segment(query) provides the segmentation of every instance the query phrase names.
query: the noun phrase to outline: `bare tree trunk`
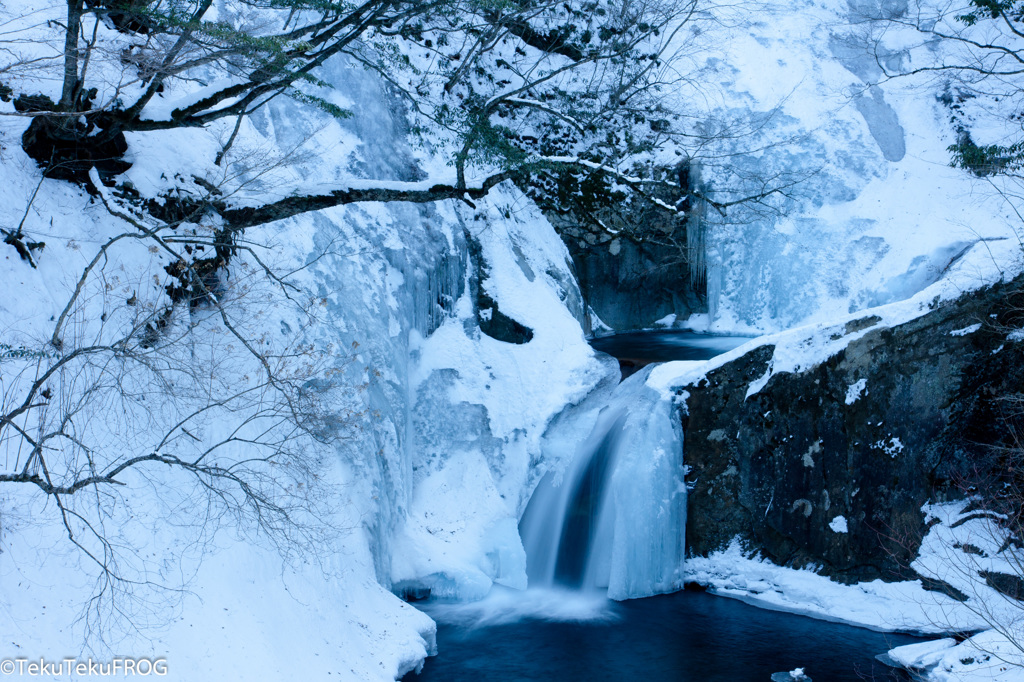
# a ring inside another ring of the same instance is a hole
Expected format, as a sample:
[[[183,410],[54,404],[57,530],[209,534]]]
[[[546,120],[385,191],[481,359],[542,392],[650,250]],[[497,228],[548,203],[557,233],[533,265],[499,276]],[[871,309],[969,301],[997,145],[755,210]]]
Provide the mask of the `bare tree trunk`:
[[[68,111],[73,108],[78,77],[79,49],[78,45],[81,21],[83,13],[83,0],[68,0],[67,28],[65,32],[64,63],[64,71],[62,92],[60,106],[62,110]]]

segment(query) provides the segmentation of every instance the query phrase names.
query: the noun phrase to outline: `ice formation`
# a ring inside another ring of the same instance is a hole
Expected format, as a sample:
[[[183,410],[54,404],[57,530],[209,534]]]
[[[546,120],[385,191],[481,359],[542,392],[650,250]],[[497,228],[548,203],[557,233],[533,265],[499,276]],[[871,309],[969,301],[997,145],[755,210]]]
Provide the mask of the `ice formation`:
[[[770,19],[747,24],[750,30],[723,36],[701,55],[718,86],[719,114],[724,118],[745,108],[761,118],[763,133],[774,141],[761,152],[736,162],[750,174],[780,172],[806,175],[779,213],[736,206],[724,219],[711,211],[707,236],[708,300],[711,326],[721,331],[752,330],[775,331],[906,299],[942,278],[949,267],[990,239],[1015,239],[1011,226],[1018,222],[1006,204],[963,171],[950,168],[947,146],[955,141],[947,110],[939,100],[941,83],[922,84],[912,79],[884,79],[879,60],[889,69],[910,65],[903,45],[876,44],[864,16],[898,16],[908,8],[904,0],[824,2],[802,0],[769,11]],[[704,170],[709,189],[729,185],[731,177],[709,161]],[[720,142],[719,154],[740,149],[749,139]]]

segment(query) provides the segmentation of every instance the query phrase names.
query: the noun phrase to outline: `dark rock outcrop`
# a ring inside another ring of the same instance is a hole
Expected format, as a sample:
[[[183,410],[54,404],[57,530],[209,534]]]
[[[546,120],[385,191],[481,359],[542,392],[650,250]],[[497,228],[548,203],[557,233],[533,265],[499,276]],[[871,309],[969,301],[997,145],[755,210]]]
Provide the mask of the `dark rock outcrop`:
[[[53,102],[43,95],[30,96],[22,95],[13,104],[20,113],[42,113],[33,117],[22,137],[22,146],[27,155],[38,163],[46,177],[89,185],[89,170],[95,167],[104,182],[112,183],[114,177],[128,170],[132,164],[123,158],[129,147],[124,132],[105,126],[98,115],[71,117],[64,115]],[[93,89],[82,95],[78,110],[86,111],[90,109],[97,92]]]
[[[680,260],[679,249],[652,243],[640,245],[623,239],[614,254],[607,246],[580,247],[578,243],[570,239],[566,241],[571,253],[585,300],[603,322],[618,330],[650,328],[658,320],[674,312],[682,320],[693,313],[707,312],[704,288],[696,289],[691,283],[687,264]]]
[[[475,268],[469,283],[477,323],[481,332],[497,340],[514,344],[525,344],[532,340],[534,334],[533,330],[505,314],[499,309],[498,304],[486,291],[486,282],[489,276],[489,266],[484,258],[481,245],[467,230],[466,235],[469,258]],[[531,270],[526,276],[532,280],[535,275]]]
[[[1010,340],[1007,333],[1024,325],[1020,308],[1021,280],[965,295],[905,324],[889,328],[870,316],[847,324],[839,335],[870,329],[824,363],[802,372],[774,374],[759,392],[745,398],[750,383],[765,375],[775,348],[765,345],[710,373],[695,386],[687,386],[684,456],[691,468],[687,539],[691,555],[707,555],[739,536],[748,548],[781,565],[820,567],[821,572],[842,581],[904,578],[925,531],[923,503],[960,497],[971,473],[993,465],[989,454],[1007,433],[1006,414],[998,408],[1001,396],[1024,392],[1024,343]]]

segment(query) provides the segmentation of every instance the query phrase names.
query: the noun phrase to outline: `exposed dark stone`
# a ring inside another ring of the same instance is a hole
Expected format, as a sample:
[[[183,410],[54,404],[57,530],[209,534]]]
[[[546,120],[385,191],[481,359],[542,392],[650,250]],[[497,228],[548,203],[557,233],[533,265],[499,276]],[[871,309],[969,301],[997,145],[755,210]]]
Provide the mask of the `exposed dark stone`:
[[[945,595],[958,602],[964,602],[968,601],[968,596],[961,591],[944,581],[914,573],[906,576],[908,578],[920,580],[923,589],[927,591],[937,592]]]
[[[702,239],[688,239],[687,231],[700,228],[699,215],[686,220],[649,202],[620,202],[607,206],[593,206],[580,215],[555,208],[541,201],[541,207],[569,250],[584,300],[603,322],[618,331],[651,328],[656,321],[674,313],[682,319],[693,313],[707,313],[707,285],[702,263],[691,264],[691,249],[702,250],[697,245]],[[685,213],[689,211],[694,179],[689,162],[683,162],[673,173],[680,187],[648,188],[651,196]],[[586,333],[593,331],[585,324]]]
[[[91,8],[100,10],[96,13],[103,17],[110,27],[120,32],[130,34],[148,34],[158,23],[155,15],[151,14],[148,7],[150,3],[145,0],[107,0],[103,1],[87,0],[87,5]]]
[[[691,313],[706,312],[707,307],[703,291],[695,291],[690,285],[688,266],[681,260],[679,248],[651,243],[640,245],[625,239],[619,241],[618,252],[613,254],[608,244],[580,246],[576,240],[566,239],[566,243],[573,258],[585,301],[605,323],[617,330],[649,328],[658,320],[672,313],[684,318]]]
[[[107,181],[129,169],[132,165],[122,158],[128,148],[124,133],[119,131],[110,135],[94,133],[93,124],[69,120],[63,117],[41,115],[33,118],[22,137],[22,145],[25,152],[43,168],[46,177],[71,181],[81,184],[88,184],[88,171],[95,166],[102,180]]]
[[[70,181],[89,186],[88,172],[94,166],[105,183],[112,184],[112,178],[126,171],[132,164],[122,159],[128,148],[126,137],[105,114],[77,114],[61,111],[57,104],[47,96],[22,94],[12,102],[18,113],[35,114],[22,136],[22,146],[27,155],[43,168],[45,177]],[[74,111],[87,111],[91,109],[97,93],[95,88],[78,94]]]
[[[955,544],[953,548],[959,549],[965,553],[983,557],[988,555],[981,549],[975,545],[968,543],[964,543],[962,544]]]
[[[844,334],[849,334],[857,332],[875,325],[882,319],[874,314],[866,317],[851,321],[846,323],[844,327]]]
[[[533,338],[533,330],[502,313],[495,302],[491,301],[491,307],[480,309],[480,312],[490,311],[489,316],[480,315],[479,322],[480,329],[485,334],[500,341],[516,344],[526,344]],[[487,300],[480,300],[481,304],[486,305]]]
[[[984,456],[1006,431],[997,408],[999,398],[1024,387],[1024,344],[1006,340],[1007,327],[1019,325],[1020,281],[969,294],[898,327],[869,329],[881,321],[872,316],[848,324],[832,338],[868,329],[836,356],[804,372],[775,374],[760,391],[746,399],[749,384],[765,374],[775,349],[763,346],[712,372],[696,386],[688,386],[684,449],[686,462],[692,467],[686,542],[692,554],[705,555],[724,546],[737,536],[772,562],[793,566],[819,566],[823,574],[845,581],[913,577],[906,571],[925,531],[922,504],[961,497],[969,471],[997,467]],[[863,378],[867,388],[849,405],[846,401],[848,388]],[[845,516],[848,532],[836,532],[830,526],[837,516]],[[973,333],[950,334],[979,323],[983,326]]]
[[[1024,580],[1020,576],[997,572],[984,571],[980,571],[979,575],[984,578],[988,586],[996,590],[1002,594],[1018,601],[1024,601]]]
[[[45,95],[40,94],[36,95],[21,94],[14,100],[13,105],[16,111],[20,113],[45,112],[52,112],[57,110],[57,105],[52,99]]]
[[[474,305],[478,324],[481,332],[499,341],[516,344],[527,344],[533,337],[533,330],[501,312],[496,301],[487,293],[483,283],[488,279],[488,269],[479,243],[467,230],[466,235],[469,257],[474,266],[474,272],[470,280],[470,292]]]
[[[141,332],[140,344],[142,348],[150,348],[157,345],[164,331],[167,327],[173,314],[173,308],[167,307],[151,322],[147,322],[146,326]]]
[[[197,258],[187,262],[183,260],[174,261],[163,268],[172,279],[164,288],[168,296],[175,303],[186,302],[193,308],[210,303],[210,293],[218,296],[223,293],[223,285],[220,279],[228,264],[228,260],[216,256],[209,258]]]

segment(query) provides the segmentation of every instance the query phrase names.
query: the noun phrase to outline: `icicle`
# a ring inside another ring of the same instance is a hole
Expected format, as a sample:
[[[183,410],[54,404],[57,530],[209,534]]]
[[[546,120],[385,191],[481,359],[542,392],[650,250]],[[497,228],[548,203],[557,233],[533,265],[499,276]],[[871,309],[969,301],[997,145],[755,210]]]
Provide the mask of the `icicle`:
[[[707,263],[706,259],[707,251],[706,238],[707,220],[707,204],[703,201],[695,201],[686,219],[686,242],[688,270],[691,290],[698,292],[704,291],[707,283]],[[688,179],[691,187],[705,191],[701,184],[701,175],[699,162],[691,161]]]
[[[464,254],[443,250],[425,271],[418,268],[412,272],[405,272],[406,280],[412,291],[414,327],[424,336],[428,336],[440,326],[446,318],[454,314],[455,304],[462,293],[465,268]]]

